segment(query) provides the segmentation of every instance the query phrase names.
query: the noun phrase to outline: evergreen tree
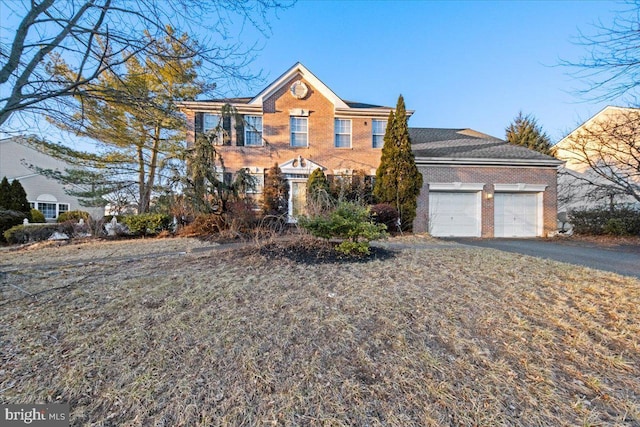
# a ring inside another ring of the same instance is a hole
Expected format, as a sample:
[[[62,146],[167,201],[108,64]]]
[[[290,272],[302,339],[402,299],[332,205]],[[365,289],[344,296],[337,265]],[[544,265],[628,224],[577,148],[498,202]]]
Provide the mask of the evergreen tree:
[[[506,139],[509,143],[526,147],[548,155],[551,155],[551,142],[549,137],[543,130],[541,126],[537,124],[537,120],[531,115],[525,115],[520,111],[512,123],[505,129],[506,133]]]
[[[277,163],[274,166],[266,171],[263,192],[263,214],[268,215],[282,216],[288,214],[288,208],[289,186]]]
[[[394,206],[398,211],[402,230],[410,230],[416,215],[418,195],[422,186],[423,178],[416,165],[409,135],[405,104],[402,95],[400,95],[395,112],[390,112],[385,135],[380,164],[376,172],[376,178],[373,193],[378,203],[388,203]]]
[[[21,183],[17,180],[13,180],[10,187],[10,204],[9,209],[19,212],[25,213],[30,220],[30,216],[30,209],[26,193]]]
[[[10,210],[11,200],[11,186],[8,180],[5,175],[0,183],[0,209]]]
[[[307,203],[312,210],[322,210],[331,205],[331,196],[329,183],[326,176],[321,168],[316,168],[310,175],[307,182]]]

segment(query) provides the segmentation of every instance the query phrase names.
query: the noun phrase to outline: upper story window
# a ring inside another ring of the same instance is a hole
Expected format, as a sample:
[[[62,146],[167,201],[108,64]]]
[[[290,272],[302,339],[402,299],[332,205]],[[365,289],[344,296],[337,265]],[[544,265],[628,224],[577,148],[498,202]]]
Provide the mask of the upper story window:
[[[372,148],[382,148],[384,144],[384,137],[386,130],[387,124],[387,120],[372,119]]]
[[[231,127],[231,122],[230,117],[223,117],[218,114],[204,113],[202,123],[203,133],[207,134],[214,138],[213,143],[216,145],[230,145]]]
[[[262,130],[263,132],[262,121],[262,116],[245,116],[245,129],[244,142],[246,146],[263,146]]]
[[[351,148],[351,120],[347,119],[335,119],[335,126],[334,124],[335,132],[335,147],[340,148]]]
[[[290,119],[291,139],[290,139],[292,147],[308,147],[308,117],[291,117]]]

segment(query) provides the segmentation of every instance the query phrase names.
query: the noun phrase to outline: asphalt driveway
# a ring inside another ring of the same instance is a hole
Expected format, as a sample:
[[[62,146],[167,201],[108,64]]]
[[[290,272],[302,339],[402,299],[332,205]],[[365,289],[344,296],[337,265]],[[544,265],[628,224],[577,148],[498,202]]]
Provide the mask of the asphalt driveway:
[[[640,277],[640,245],[604,245],[571,240],[513,239],[489,239],[455,238],[449,239],[458,243],[501,250],[555,260],[563,262],[617,273],[622,275]]]

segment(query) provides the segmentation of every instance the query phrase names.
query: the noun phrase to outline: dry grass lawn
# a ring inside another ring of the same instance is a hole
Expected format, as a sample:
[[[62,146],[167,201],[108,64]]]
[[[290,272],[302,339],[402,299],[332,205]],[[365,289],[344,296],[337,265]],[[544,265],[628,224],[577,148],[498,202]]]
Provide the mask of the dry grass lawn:
[[[220,425],[387,426],[640,426],[640,280],[494,250],[447,245],[415,236],[386,244],[393,256],[363,262],[335,263],[307,263],[269,256],[269,250],[254,247],[200,251],[193,249],[210,245],[187,239],[120,242],[79,248],[75,245],[0,252],[0,403],[69,402],[74,426],[216,426]]]

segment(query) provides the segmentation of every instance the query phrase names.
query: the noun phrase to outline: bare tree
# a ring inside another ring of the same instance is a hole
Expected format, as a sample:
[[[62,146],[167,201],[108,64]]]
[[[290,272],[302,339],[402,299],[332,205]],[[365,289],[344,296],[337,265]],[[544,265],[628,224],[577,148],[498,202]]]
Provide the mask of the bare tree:
[[[568,198],[578,195],[593,200],[600,200],[611,206],[624,201],[636,201],[640,203],[640,109],[609,107],[567,136],[553,148],[557,157],[567,162],[565,173],[567,177],[560,177],[567,190],[564,195]]]
[[[630,97],[631,102],[637,102],[638,96],[637,90],[640,83],[640,50],[636,47],[640,46],[640,0],[626,0],[611,23],[598,22],[590,32],[581,31],[577,38],[577,43],[585,48],[587,53],[579,61],[565,60],[561,64],[571,67],[575,71],[573,75],[585,83],[585,87],[579,94],[598,101],[611,100],[624,96]]]
[[[208,72],[203,76],[213,80],[224,78],[244,80],[254,76],[247,73],[246,66],[252,59],[253,46],[246,47],[236,42],[230,42],[229,33],[234,22],[249,23],[262,32],[268,31],[268,15],[270,11],[286,6],[276,0],[60,0],[34,0],[28,1],[0,0],[2,15],[0,38],[0,125],[4,124],[15,112],[46,112],[52,109],[63,109],[60,103],[70,96],[77,96],[86,90],[87,84],[109,70],[115,72],[132,57],[146,54],[155,47],[148,41],[169,37],[180,43],[179,35],[190,34],[194,43],[186,47],[183,57],[174,59],[200,59]],[[59,59],[72,65],[76,79],[71,81],[56,79],[49,69]]]

